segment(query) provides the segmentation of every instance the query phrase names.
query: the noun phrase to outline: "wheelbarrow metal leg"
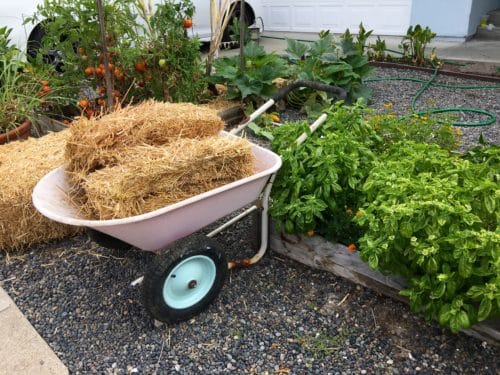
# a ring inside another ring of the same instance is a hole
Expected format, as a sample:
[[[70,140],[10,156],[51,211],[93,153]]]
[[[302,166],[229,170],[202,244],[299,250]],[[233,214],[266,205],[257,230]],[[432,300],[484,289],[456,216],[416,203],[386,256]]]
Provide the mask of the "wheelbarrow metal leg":
[[[258,251],[252,258],[248,258],[240,260],[236,260],[228,262],[228,268],[231,269],[237,268],[248,267],[256,263],[263,257],[267,250],[268,245],[269,231],[269,218],[268,214],[269,204],[269,199],[273,183],[277,174],[273,174],[270,178],[266,186],[262,195],[261,202],[262,207],[261,216],[261,243],[260,247]]]

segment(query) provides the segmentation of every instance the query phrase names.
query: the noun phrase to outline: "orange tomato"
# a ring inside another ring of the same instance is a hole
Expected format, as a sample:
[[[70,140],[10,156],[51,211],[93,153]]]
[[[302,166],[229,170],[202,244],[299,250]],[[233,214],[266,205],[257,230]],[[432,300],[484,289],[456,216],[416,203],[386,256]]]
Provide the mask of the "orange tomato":
[[[84,109],[88,107],[89,103],[88,100],[84,99],[81,99],[78,104],[79,104],[80,107],[84,108]]]
[[[145,72],[147,64],[143,61],[139,61],[135,63],[134,66],[136,70],[136,71],[141,72]]]
[[[90,67],[86,67],[84,71],[86,75],[88,75],[89,76],[94,74],[95,73],[95,69],[94,68],[89,66]]]
[[[355,251],[357,247],[356,246],[355,244],[349,244],[347,248],[350,253],[351,251],[351,253]]]
[[[95,69],[95,74],[102,77],[103,75],[104,77],[104,72],[103,68],[99,67],[98,67],[96,68]]]
[[[49,82],[45,80],[41,80],[40,83],[42,86],[48,86],[49,84]]]
[[[191,28],[193,26],[193,22],[192,19],[184,19],[183,22],[183,27],[187,29],[187,28]]]

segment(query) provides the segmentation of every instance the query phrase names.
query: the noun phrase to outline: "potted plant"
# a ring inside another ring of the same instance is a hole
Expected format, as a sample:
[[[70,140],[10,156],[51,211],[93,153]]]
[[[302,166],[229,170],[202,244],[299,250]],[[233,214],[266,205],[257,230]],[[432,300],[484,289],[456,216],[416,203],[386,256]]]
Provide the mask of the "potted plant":
[[[31,119],[36,108],[41,105],[45,95],[50,92],[50,87],[37,81],[27,68],[27,63],[20,59],[20,52],[14,47],[10,45],[8,37],[11,30],[4,27],[0,29],[0,145],[13,140],[27,138],[31,132]]]

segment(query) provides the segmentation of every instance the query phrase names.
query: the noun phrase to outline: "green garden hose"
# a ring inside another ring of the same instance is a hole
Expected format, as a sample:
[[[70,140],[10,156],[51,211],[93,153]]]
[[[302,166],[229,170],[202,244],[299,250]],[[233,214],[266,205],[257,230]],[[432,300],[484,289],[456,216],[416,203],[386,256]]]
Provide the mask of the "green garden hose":
[[[411,105],[412,114],[404,116],[400,119],[405,119],[412,115],[425,115],[438,113],[459,112],[463,112],[481,114],[489,117],[485,120],[471,123],[465,122],[452,122],[452,126],[477,127],[490,125],[496,122],[496,116],[495,114],[485,110],[465,107],[448,107],[422,111],[416,111],[415,107],[416,103],[422,94],[432,86],[453,89],[500,89],[500,85],[449,85],[436,83],[434,82],[439,72],[440,71],[436,66],[432,77],[428,80],[423,80],[415,78],[404,78],[400,77],[384,78],[376,78],[363,80],[364,83],[386,81],[407,81],[423,83],[423,85],[412,98]]]
[[[412,114],[401,117],[402,120],[413,115],[423,115],[454,112],[463,112],[479,114],[487,116],[487,119],[482,121],[472,123],[462,122],[452,122],[452,126],[475,127],[487,126],[495,123],[497,118],[495,114],[486,110],[463,107],[448,107],[422,111],[416,111],[415,108],[416,103],[422,94],[432,86],[451,89],[500,89],[500,85],[451,85],[436,83],[434,81],[439,73],[439,69],[433,65],[435,70],[432,76],[429,80],[425,80],[414,78],[404,78],[400,77],[364,79],[363,83],[386,81],[408,81],[422,83],[423,85],[412,98],[411,105]],[[286,40],[286,38],[279,37],[261,36],[264,38],[282,40]],[[400,54],[404,54],[400,51],[388,49],[386,51]],[[297,39],[298,41],[305,42],[315,42],[311,40],[303,40]],[[458,66],[460,63],[456,63]]]

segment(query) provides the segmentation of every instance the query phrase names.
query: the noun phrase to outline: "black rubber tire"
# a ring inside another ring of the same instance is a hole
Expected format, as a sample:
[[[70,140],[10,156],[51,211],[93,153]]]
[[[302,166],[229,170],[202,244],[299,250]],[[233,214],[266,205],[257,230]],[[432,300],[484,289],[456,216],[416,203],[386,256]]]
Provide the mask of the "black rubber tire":
[[[155,256],[149,270],[145,273],[142,289],[143,304],[150,315],[156,320],[172,324],[188,320],[197,315],[207,308],[214,300],[218,295],[225,281],[228,271],[226,257],[219,244],[214,240],[205,236],[195,235],[180,241],[170,247],[162,254]],[[201,255],[209,257],[214,262],[216,274],[214,282],[203,298],[189,307],[179,309],[169,306],[166,302],[163,296],[163,290],[166,279],[174,268],[181,262],[191,257]]]
[[[106,234],[90,228],[85,228],[86,232],[90,239],[99,245],[106,248],[118,250],[122,251],[126,251],[130,250],[133,246],[127,243],[116,238]]]
[[[29,36],[27,43],[27,57],[29,61],[34,61],[37,57],[40,51],[41,46],[46,33],[42,24],[38,24],[32,31]],[[42,61],[45,63],[50,64],[54,66],[57,72],[62,72],[64,66],[62,57],[60,52],[55,45],[53,50],[52,48],[47,54],[42,55]],[[75,53],[78,50],[74,47]]]

